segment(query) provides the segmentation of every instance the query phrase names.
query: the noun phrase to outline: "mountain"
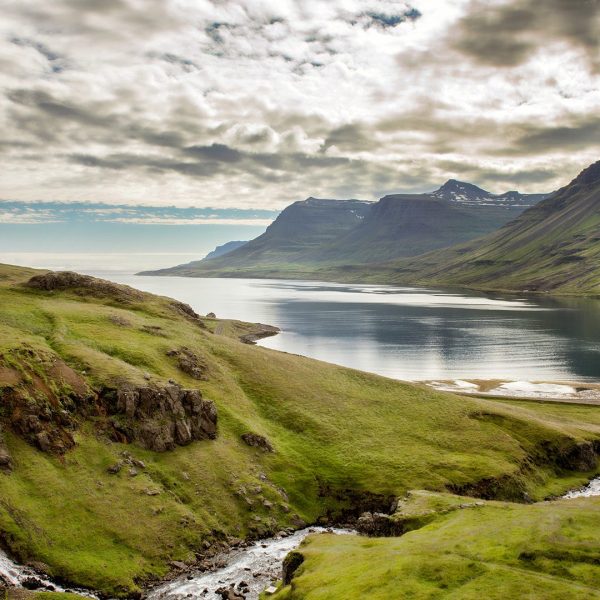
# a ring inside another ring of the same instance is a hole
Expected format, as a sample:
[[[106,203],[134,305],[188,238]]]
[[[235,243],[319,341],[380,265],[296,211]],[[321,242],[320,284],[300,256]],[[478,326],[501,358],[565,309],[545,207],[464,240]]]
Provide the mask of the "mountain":
[[[519,217],[496,232],[467,244],[441,252],[435,252],[412,261],[383,265],[379,276],[385,279],[456,284],[465,286],[492,289],[543,291],[588,294],[600,294],[600,160],[584,170],[570,183],[525,212]]]
[[[318,199],[310,197],[306,200],[296,202],[285,208],[262,235],[223,256],[202,261],[196,261],[169,269],[152,272],[144,272],[140,274],[196,276],[200,273],[236,270],[244,272],[249,269],[260,269],[267,277],[271,269],[277,269],[285,265],[301,264],[305,254],[332,241],[342,234],[354,228],[369,212],[374,203],[357,200]]]
[[[254,324],[201,317],[183,303],[77,273],[44,273],[0,265],[0,540],[15,559],[39,566],[61,582],[97,590],[102,598],[141,598],[141,586],[174,574],[182,576],[185,563],[194,569],[214,562],[227,548],[313,523],[350,522],[365,511],[382,513],[416,490],[444,491],[504,500],[496,507],[474,506],[473,498],[457,499],[458,513],[441,498],[405,507],[407,511],[424,510],[425,517],[415,515],[411,528],[428,523],[430,517],[473,519],[464,530],[452,524],[452,535],[401,553],[426,564],[408,572],[428,594],[434,582],[466,581],[471,557],[461,558],[469,548],[495,573],[507,555],[497,552],[493,536],[478,540],[472,528],[485,523],[506,535],[507,511],[529,510],[515,535],[531,534],[531,543],[513,539],[529,572],[551,568],[557,598],[578,598],[558,574],[573,582],[595,567],[600,520],[589,499],[577,500],[562,532],[553,518],[568,510],[552,513],[553,503],[519,505],[507,501],[540,500],[586,482],[595,467],[600,430],[600,414],[594,406],[546,406],[467,398],[241,342],[258,329]],[[407,576],[394,573],[392,592],[377,597],[403,597]],[[397,564],[387,556],[368,567],[380,565],[386,581]],[[370,598],[360,587],[354,594],[321,593],[322,598]],[[567,556],[573,572],[559,572],[550,560]],[[356,553],[339,552],[329,566],[346,564]],[[379,541],[357,536],[354,541],[367,550]],[[457,553],[448,554],[453,540],[463,541]],[[428,559],[435,565],[434,577],[426,567]],[[578,547],[569,536],[585,537]],[[541,540],[539,531],[553,534]],[[535,517],[543,509],[548,518]]]
[[[486,205],[491,206],[511,208],[515,208],[523,210],[535,205],[540,201],[549,196],[549,194],[522,194],[517,191],[509,191],[503,194],[496,195],[472,184],[451,179],[436,191],[432,192],[433,196],[455,203],[468,206],[482,206]]]
[[[494,195],[471,184],[450,180],[436,191],[425,194],[398,194],[385,196],[376,203],[371,203],[354,200],[320,200],[312,198],[293,204],[285,209],[263,235],[226,255],[158,271],[140,273],[155,275],[280,277],[310,277],[314,270],[327,266],[351,266],[389,261],[397,258],[415,256],[437,249],[464,242],[494,231],[520,214],[545,195],[526,195],[516,192]]]
[[[217,246],[214,250],[210,252],[205,256],[203,260],[208,260],[219,257],[232,251],[242,246],[248,242],[246,241],[231,241],[221,245]]]
[[[494,196],[475,186],[451,180],[432,193],[415,195],[399,194],[385,196],[375,204],[363,221],[350,231],[342,235],[329,246],[319,248],[310,258],[315,262],[328,262],[342,264],[355,264],[381,262],[402,257],[416,256],[435,249],[447,247],[479,237],[497,229],[520,214],[526,207],[525,200],[509,203],[505,196]]]

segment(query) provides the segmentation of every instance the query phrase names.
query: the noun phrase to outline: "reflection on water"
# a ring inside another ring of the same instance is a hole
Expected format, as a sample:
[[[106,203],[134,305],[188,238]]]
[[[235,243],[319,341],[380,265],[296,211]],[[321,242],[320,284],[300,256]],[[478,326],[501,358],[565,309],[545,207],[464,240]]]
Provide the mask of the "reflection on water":
[[[519,297],[428,289],[271,280],[215,279],[140,277],[111,273],[109,278],[155,293],[171,296],[188,303],[201,313],[212,311],[221,317],[273,324],[283,329],[280,335],[261,341],[262,345],[396,378],[416,380],[465,378],[524,380],[600,380],[600,300]]]

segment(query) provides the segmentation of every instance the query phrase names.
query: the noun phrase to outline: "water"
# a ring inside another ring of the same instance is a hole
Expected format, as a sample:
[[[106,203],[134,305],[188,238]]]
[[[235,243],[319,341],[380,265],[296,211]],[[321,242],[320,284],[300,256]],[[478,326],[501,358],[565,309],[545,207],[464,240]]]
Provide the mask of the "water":
[[[151,292],[173,297],[188,303],[201,315],[213,311],[220,317],[272,324],[282,328],[282,334],[262,341],[261,345],[395,378],[408,380],[497,379],[513,381],[600,381],[600,301],[591,299],[566,299],[501,295],[375,285],[351,285],[302,281],[141,277],[128,274],[92,272],[98,275]]]
[[[266,539],[255,543],[247,548],[232,551],[225,556],[226,566],[210,572],[194,574],[191,580],[185,575],[172,580],[152,590],[147,596],[148,600],[175,599],[185,598],[191,593],[191,597],[212,600],[221,599],[214,591],[222,587],[229,587],[232,583],[236,586],[243,581],[248,584],[249,591],[246,595],[247,600],[257,600],[260,593],[272,583],[280,579],[283,560],[288,553],[298,547],[303,540],[311,533],[326,532],[324,528],[315,527],[300,530],[289,536]],[[330,529],[331,534],[347,534],[353,532],[343,529]]]
[[[588,485],[580,489],[570,491],[563,497],[567,499],[571,499],[583,497],[600,496],[600,478],[595,478],[597,479],[592,480]]]

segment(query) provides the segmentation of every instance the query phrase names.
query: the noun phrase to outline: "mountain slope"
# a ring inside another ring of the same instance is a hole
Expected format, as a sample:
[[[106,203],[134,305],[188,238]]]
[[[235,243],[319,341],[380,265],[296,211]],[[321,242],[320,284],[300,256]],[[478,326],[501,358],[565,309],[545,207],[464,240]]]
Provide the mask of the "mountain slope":
[[[267,274],[270,269],[279,265],[291,265],[302,262],[306,253],[332,241],[341,234],[355,227],[371,209],[373,203],[356,200],[335,200],[317,199],[312,197],[302,201],[298,201],[287,207],[267,229],[264,234],[223,256],[201,261],[197,261],[171,268],[142,274],[194,276],[201,272],[215,272],[231,270],[263,269]]]
[[[231,241],[224,244],[217,246],[214,250],[210,252],[205,256],[203,260],[208,260],[222,256],[230,252],[239,248],[248,242],[246,241]]]
[[[569,184],[524,213],[518,218],[493,234],[456,248],[427,255],[416,260],[382,266],[378,277],[393,281],[412,281],[456,284],[482,288],[600,294],[600,160],[586,169]]]
[[[441,490],[483,484],[494,497],[522,499],[525,493],[534,498],[583,483],[596,462],[593,441],[600,439],[600,415],[594,407],[558,407],[559,414],[545,414],[535,403],[527,408],[495,402],[461,397],[239,342],[239,337],[254,330],[251,324],[198,317],[190,308],[175,301],[89,277],[72,274],[39,274],[0,265],[0,537],[5,547],[21,561],[43,561],[51,575],[96,588],[108,596],[135,597],[144,583],[166,574],[172,561],[190,561],[215,555],[235,539],[262,536],[345,511],[388,509],[392,497],[413,489]],[[270,444],[250,445],[242,436],[248,433]],[[568,480],[557,479],[570,469]]]
[[[285,209],[263,235],[218,259],[210,258],[171,268],[142,274],[201,276],[310,277],[311,271],[324,265],[354,265],[388,261],[397,258],[413,256],[473,239],[495,230],[514,218],[545,195],[525,195],[513,192],[498,196],[470,184],[451,180],[432,193],[413,195],[400,194],[385,196],[376,203],[308,199],[294,204]]]
[[[479,203],[449,200],[438,194],[444,187],[431,194],[407,195],[401,194],[385,196],[376,204],[360,224],[328,246],[322,246],[310,255],[310,260],[316,263],[325,261],[339,264],[380,262],[396,258],[420,255],[435,249],[446,247],[473,239],[495,230],[522,212],[523,206],[496,206],[493,201]]]

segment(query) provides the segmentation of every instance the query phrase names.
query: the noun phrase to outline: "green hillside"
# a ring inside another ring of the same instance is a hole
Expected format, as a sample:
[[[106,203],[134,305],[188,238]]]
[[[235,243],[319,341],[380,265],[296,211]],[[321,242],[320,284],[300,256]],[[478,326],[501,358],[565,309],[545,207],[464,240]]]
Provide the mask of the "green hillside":
[[[199,317],[180,303],[107,282],[73,274],[37,276],[27,284],[34,271],[4,266],[0,267],[0,529],[2,544],[22,561],[43,561],[52,575],[114,595],[127,596],[138,592],[142,585],[169,572],[171,560],[194,561],[240,538],[261,536],[338,513],[388,509],[393,497],[414,489],[469,491],[488,497],[518,500],[543,497],[582,483],[597,470],[593,440],[600,440],[600,412],[593,406],[557,414],[505,403],[465,398],[243,343],[238,338],[263,328],[257,325]]]
[[[494,234],[443,253],[434,253],[405,264],[389,265],[381,269],[387,272],[391,281],[403,280],[455,284],[489,289],[522,290],[583,294],[600,294],[600,161],[586,169],[571,183],[523,214],[517,219]]]
[[[399,537],[385,538],[322,535],[310,537],[299,550],[304,559],[291,584],[273,596],[274,600],[324,600],[328,599],[361,600],[387,600],[393,598],[467,600],[551,600],[600,598],[600,549],[597,541],[600,534],[600,499],[596,497],[523,505],[494,502],[475,502],[471,499],[417,492],[406,501],[402,517],[418,528]]]

